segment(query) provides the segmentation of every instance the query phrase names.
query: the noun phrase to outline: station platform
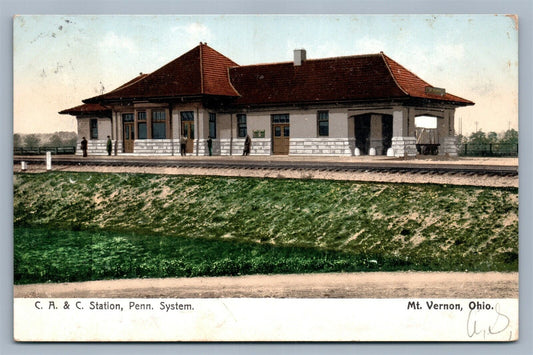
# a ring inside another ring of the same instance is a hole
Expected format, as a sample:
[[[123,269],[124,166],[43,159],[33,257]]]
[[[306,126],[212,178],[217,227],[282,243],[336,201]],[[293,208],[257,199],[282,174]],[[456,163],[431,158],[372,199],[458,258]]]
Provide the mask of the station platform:
[[[261,156],[257,155],[243,156],[238,155],[228,156],[199,156],[193,155],[181,156],[159,155],[155,156],[147,155],[125,154],[111,156],[103,155],[96,155],[85,157],[78,155],[53,155],[52,159],[56,161],[82,160],[105,160],[138,161],[153,161],[157,160],[166,161],[178,161],[245,162],[284,162],[333,163],[358,163],[383,164],[426,165],[466,165],[470,166],[475,165],[484,166],[482,165],[518,167],[519,162],[519,158],[515,157],[457,157],[435,156],[419,156],[411,158],[402,158],[382,156],[309,156],[277,155]],[[45,156],[17,156],[13,157],[18,160],[24,159],[33,160],[39,157],[45,158]]]

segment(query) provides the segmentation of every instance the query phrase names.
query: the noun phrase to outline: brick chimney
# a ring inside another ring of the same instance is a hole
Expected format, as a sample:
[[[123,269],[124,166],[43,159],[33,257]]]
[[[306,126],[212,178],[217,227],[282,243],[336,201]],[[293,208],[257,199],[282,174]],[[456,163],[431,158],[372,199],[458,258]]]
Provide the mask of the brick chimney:
[[[306,59],[306,50],[304,49],[295,49],[294,52],[294,66],[301,66]]]

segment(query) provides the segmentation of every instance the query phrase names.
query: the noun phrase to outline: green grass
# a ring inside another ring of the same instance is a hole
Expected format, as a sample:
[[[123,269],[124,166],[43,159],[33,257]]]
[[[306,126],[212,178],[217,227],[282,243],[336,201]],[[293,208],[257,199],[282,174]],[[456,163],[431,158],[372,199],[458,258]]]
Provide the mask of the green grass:
[[[341,182],[333,181],[265,179],[55,172],[43,174],[15,174],[14,179],[15,264],[17,282],[65,281],[108,278],[225,275],[261,273],[310,272],[372,270],[431,270],[512,271],[518,269],[518,190],[513,188],[458,187],[454,186]]]
[[[125,278],[148,277],[177,277],[235,275],[277,273],[303,273],[316,272],[423,269],[428,266],[396,258],[389,258],[382,255],[358,254],[319,250],[310,248],[283,247],[253,243],[237,243],[227,241],[111,233],[107,232],[98,233],[81,231],[54,231],[39,229],[15,228],[15,283],[20,284],[39,282],[63,282]]]

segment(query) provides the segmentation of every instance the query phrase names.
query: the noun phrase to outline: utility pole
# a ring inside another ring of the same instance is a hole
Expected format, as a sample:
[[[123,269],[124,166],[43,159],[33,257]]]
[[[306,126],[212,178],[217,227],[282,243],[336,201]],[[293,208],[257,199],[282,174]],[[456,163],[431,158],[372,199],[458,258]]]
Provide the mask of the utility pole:
[[[475,121],[476,128],[475,131],[478,132],[478,121]]]

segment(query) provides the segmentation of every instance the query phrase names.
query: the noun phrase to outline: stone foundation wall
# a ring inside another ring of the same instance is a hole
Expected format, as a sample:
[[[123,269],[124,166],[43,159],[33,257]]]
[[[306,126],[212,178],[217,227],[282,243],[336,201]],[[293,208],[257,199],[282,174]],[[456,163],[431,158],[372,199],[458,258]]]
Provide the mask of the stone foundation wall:
[[[272,145],[272,141],[271,138],[252,138],[252,143],[251,148],[250,155],[271,155],[272,149],[271,150]],[[244,141],[243,143],[243,149],[244,147]],[[241,155],[242,153],[242,148],[241,150]]]
[[[416,157],[417,153],[416,146],[416,137],[392,137],[392,145],[391,147],[394,151],[394,157]]]
[[[232,140],[230,139],[221,139],[219,140],[220,150],[220,155],[226,155],[224,156],[233,155],[242,155],[244,144],[244,138],[233,138]]]
[[[289,155],[298,156],[353,156],[355,148],[355,138],[290,138]],[[180,147],[179,140],[162,139],[156,140],[143,139],[134,141],[134,155],[180,155]],[[213,139],[213,156],[230,156],[230,143],[232,140],[231,155],[242,155],[244,147],[245,138],[235,138],[231,139]],[[416,156],[416,139],[412,137],[393,137],[392,146],[395,157]],[[272,155],[272,138],[252,138],[252,143],[250,155]],[[107,155],[106,146],[108,140],[90,140],[88,144],[88,155]],[[457,145],[454,137],[448,137],[440,150],[452,156],[457,156]],[[207,139],[201,139],[193,144],[193,153],[187,155],[195,155],[198,148],[198,156],[208,156]],[[118,141],[118,155],[124,154],[122,141]],[[78,143],[76,155],[81,155],[80,143]],[[376,154],[381,155],[380,150]]]
[[[230,151],[230,139],[219,139],[219,149],[218,154],[213,151],[213,155],[230,155],[239,155],[243,154],[245,138],[233,138]],[[252,142],[250,151],[250,155],[271,155],[271,138],[252,138]],[[215,146],[215,142],[213,142],[213,149]]]
[[[172,155],[173,150],[172,147],[174,144],[174,154],[177,155],[179,154],[179,141],[173,141],[169,139],[139,139],[134,141],[134,155]],[[119,142],[120,149],[118,150],[122,151],[122,144],[123,143]]]
[[[87,154],[90,155],[107,155],[107,139],[103,139],[105,140],[88,140],[87,149]],[[77,144],[76,155],[82,156],[83,152],[81,148],[81,142],[80,140]]]
[[[450,136],[444,138],[439,150],[439,155],[458,156],[458,151],[457,138],[454,136]]]
[[[198,143],[198,155],[203,156],[207,156],[209,155],[209,151],[207,141],[207,139],[200,139]],[[221,144],[219,139],[213,139],[212,142],[212,152],[213,156],[216,156],[221,155]],[[196,150],[196,145],[195,148]]]
[[[291,138],[290,141],[289,155],[308,155],[331,156],[353,156],[355,145],[355,138]]]

